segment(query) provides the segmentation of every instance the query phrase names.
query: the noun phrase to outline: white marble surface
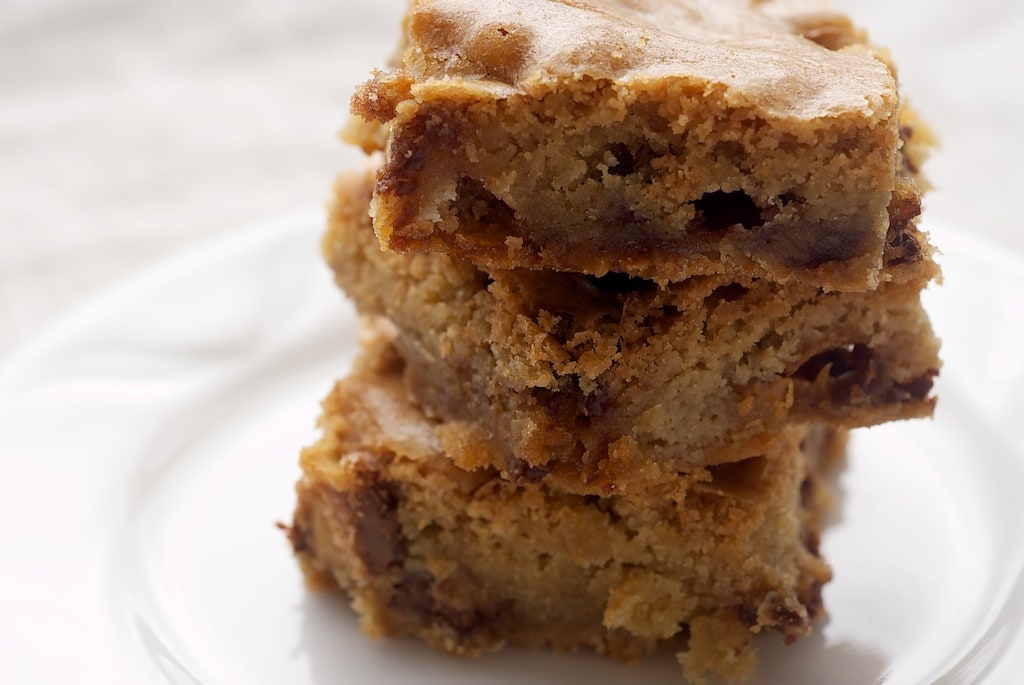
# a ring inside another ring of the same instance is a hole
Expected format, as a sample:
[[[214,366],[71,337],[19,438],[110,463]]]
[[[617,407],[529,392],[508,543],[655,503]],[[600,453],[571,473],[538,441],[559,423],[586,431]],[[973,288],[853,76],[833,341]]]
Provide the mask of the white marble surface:
[[[148,0],[6,0],[0,14],[0,360],[39,329],[104,286],[184,246],[297,209],[321,205],[334,172],[358,163],[359,155],[335,141],[352,87],[383,61],[395,42],[403,0],[296,2],[284,0]],[[944,149],[927,170],[939,188],[927,201],[929,217],[963,227],[1024,254],[1018,194],[1024,187],[1024,129],[1019,122],[1024,105],[1024,4],[1016,0],[933,1],[923,0],[836,0],[895,54],[907,92],[943,136]]]

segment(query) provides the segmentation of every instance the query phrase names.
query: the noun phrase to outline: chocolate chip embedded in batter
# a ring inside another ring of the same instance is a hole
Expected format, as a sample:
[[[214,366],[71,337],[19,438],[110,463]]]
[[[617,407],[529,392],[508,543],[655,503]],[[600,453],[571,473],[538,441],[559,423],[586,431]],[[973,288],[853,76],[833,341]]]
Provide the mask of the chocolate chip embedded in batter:
[[[439,603],[435,608],[435,614],[462,637],[481,631],[491,630],[497,625],[501,623],[503,617],[508,614],[511,609],[511,603],[507,601],[465,609],[456,608]]]
[[[741,623],[748,628],[752,628],[757,625],[758,622],[757,611],[751,607],[745,606],[737,607],[737,615]]]
[[[399,502],[399,495],[394,484],[381,480],[375,472],[368,472],[362,475],[361,486],[341,495],[342,505],[350,517],[354,533],[353,548],[370,573],[378,574],[400,565],[405,557],[405,546],[400,524],[396,517],[396,512]]]
[[[384,193],[391,192],[400,197],[412,194],[417,186],[418,175],[425,164],[426,153],[423,148],[416,147],[407,151],[395,150],[393,154],[400,160],[382,170],[377,182],[378,192]]]
[[[907,195],[905,196],[895,196],[887,208],[890,224],[889,228],[890,236],[900,232],[904,232],[913,220],[921,214],[922,208],[920,197],[913,195]]]
[[[455,148],[460,135],[458,123],[452,122],[436,122],[428,118],[407,127],[407,135],[397,140],[388,154],[389,162],[380,169],[376,185],[376,192],[382,194],[392,193],[399,197],[403,197],[414,194],[420,182],[420,176],[427,164],[430,152],[436,155],[444,155]],[[407,221],[412,219],[413,213],[403,214],[403,220]]]
[[[931,369],[923,375],[903,383],[894,383],[892,387],[885,397],[885,401],[922,401],[927,397],[933,386],[935,377],[939,374],[937,369]]]
[[[865,397],[874,400],[881,399],[882,385],[879,381],[884,379],[877,353],[867,345],[855,344],[824,351],[812,357],[802,364],[793,377],[814,383],[827,368],[826,389],[828,402],[838,407],[856,403],[863,403]]]
[[[751,197],[740,189],[732,192],[714,191],[706,194],[692,203],[697,212],[697,225],[703,230],[712,231],[723,230],[735,225],[739,225],[748,230],[763,225],[764,221],[761,210]]]
[[[851,260],[868,253],[873,247],[875,234],[870,222],[863,217],[851,216],[827,220],[808,221],[797,230],[794,226],[770,221],[746,233],[744,237],[737,235],[733,237],[739,247],[752,255],[758,260],[791,268],[804,268],[813,269],[828,263]]]
[[[392,608],[405,614],[411,614],[427,621],[433,614],[433,604],[432,587],[435,579],[428,571],[409,571],[395,586],[395,591],[389,603]]]
[[[922,249],[913,226],[913,221],[921,214],[921,206],[920,199],[915,196],[895,198],[888,207],[890,225],[887,233],[884,257],[885,265],[889,267],[920,261],[923,257]]]
[[[507,455],[505,460],[507,473],[509,478],[518,485],[522,485],[527,483],[534,484],[538,483],[544,479],[550,471],[549,467],[545,465],[532,465],[523,460],[511,455]]]
[[[823,370],[828,367],[828,377],[837,378],[855,376],[862,380],[861,384],[869,379],[873,360],[875,355],[870,347],[860,344],[829,349],[813,356],[801,365],[793,376],[809,381],[815,381]]]
[[[777,606],[772,609],[773,618],[776,625],[785,629],[801,628],[806,625],[806,620],[797,612],[782,606]]]

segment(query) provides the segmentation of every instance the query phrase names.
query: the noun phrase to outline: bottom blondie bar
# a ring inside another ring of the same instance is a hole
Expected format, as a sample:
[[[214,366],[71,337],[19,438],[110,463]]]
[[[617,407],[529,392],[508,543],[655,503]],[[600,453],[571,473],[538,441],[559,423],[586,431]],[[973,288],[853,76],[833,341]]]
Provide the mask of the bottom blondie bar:
[[[348,595],[368,635],[416,635],[433,647],[455,654],[476,654],[511,645],[569,650],[586,647],[628,661],[662,647],[675,648],[688,678],[699,682],[707,674],[742,681],[754,668],[753,634],[768,630],[780,632],[788,642],[810,631],[810,621],[822,613],[821,590],[831,571],[817,554],[821,518],[829,499],[820,474],[842,454],[845,432],[816,427],[787,429],[784,449],[748,460],[681,473],[641,493],[603,497],[569,494],[541,484],[514,485],[491,468],[463,471],[444,451],[440,420],[425,416],[403,383],[403,362],[380,327],[369,338],[352,374],[337,385],[324,404],[321,439],[302,453],[297,511],[288,535],[311,587],[336,587]]]

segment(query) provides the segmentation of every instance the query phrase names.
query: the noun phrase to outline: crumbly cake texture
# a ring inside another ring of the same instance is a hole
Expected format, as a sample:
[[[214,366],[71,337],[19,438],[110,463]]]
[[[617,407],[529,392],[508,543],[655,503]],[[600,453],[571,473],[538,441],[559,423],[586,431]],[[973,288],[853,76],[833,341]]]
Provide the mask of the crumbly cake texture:
[[[542,270],[486,271],[439,253],[402,254],[380,250],[366,210],[373,184],[372,170],[339,178],[323,250],[337,280],[363,314],[389,317],[401,331],[395,343],[407,361],[407,380],[430,413],[471,427],[447,438],[446,449],[461,468],[496,467],[514,482],[547,481],[580,494],[604,494],[645,487],[682,468],[740,460],[757,454],[791,423],[827,422],[846,428],[932,414],[931,383],[939,368],[938,345],[920,303],[920,290],[936,271],[926,239],[909,224],[888,250],[885,283],[872,293],[824,292],[812,286],[721,276],[697,277],[665,286],[616,274],[601,278]]]
[[[754,669],[754,634],[769,631],[781,633],[787,642],[810,632],[812,619],[822,614],[821,587],[831,576],[817,549],[822,515],[829,501],[820,473],[842,454],[844,433],[822,429],[790,428],[784,448],[741,463],[673,475],[639,498],[568,495],[539,485],[515,486],[492,469],[462,470],[444,453],[443,422],[424,415],[402,383],[401,359],[378,334],[350,376],[338,384],[324,404],[321,439],[302,453],[297,512],[288,534],[311,587],[341,589],[360,615],[362,628],[371,636],[412,635],[441,650],[456,654],[477,654],[512,645],[570,650],[589,648],[618,659],[632,660],[663,646],[676,648],[688,678],[699,683],[706,674],[741,681]]]
[[[399,251],[438,250],[490,268],[551,268],[601,275],[612,270],[663,282],[701,274],[725,273],[803,281],[834,290],[869,290],[879,284],[894,192],[908,166],[900,151],[902,106],[888,55],[869,45],[847,19],[820,0],[491,0],[412,0],[397,67],[375,75],[353,98],[353,113],[362,121],[349,129],[348,137],[368,151],[387,149],[371,209],[382,245]]]

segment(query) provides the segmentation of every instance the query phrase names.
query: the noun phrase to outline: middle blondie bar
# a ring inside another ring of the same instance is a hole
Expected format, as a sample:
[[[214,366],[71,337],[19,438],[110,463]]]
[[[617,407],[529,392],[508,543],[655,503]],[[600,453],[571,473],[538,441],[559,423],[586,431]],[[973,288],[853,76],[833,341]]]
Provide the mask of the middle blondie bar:
[[[938,344],[920,304],[920,289],[937,273],[926,242],[911,225],[888,250],[883,286],[869,293],[826,292],[809,285],[703,275],[665,286],[617,274],[600,277],[540,270],[487,271],[438,253],[403,254],[381,251],[367,213],[373,186],[373,172],[340,178],[324,250],[338,281],[363,314],[388,316],[400,330],[396,344],[407,362],[406,377],[427,410],[451,423],[463,422],[473,430],[460,430],[445,448],[467,470],[492,465],[519,483],[541,480],[574,493],[605,494],[646,487],[679,470],[741,460],[764,452],[791,424],[817,422],[851,428],[930,414],[935,403],[929,392],[939,367]]]

